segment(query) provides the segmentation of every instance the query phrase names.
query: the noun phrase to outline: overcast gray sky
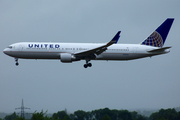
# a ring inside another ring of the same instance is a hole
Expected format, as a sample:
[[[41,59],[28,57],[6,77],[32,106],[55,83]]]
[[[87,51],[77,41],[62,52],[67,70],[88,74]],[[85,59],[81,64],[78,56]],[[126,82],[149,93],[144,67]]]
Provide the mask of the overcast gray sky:
[[[149,1],[145,0],[116,0],[112,1],[106,0],[91,0],[87,1],[81,0],[69,0],[65,1],[61,0],[33,0],[29,1],[15,0],[0,0],[0,46],[1,50],[0,57],[1,59],[0,66],[0,112],[14,112],[16,107],[20,107],[22,98],[26,107],[30,107],[32,112],[36,111],[47,110],[52,113],[66,109],[70,112],[78,110],[90,111],[96,109],[107,107],[111,109],[138,109],[143,108],[150,109],[171,108],[180,106],[180,16],[180,0],[153,0]],[[28,60],[20,59],[18,68],[15,64],[14,58],[7,56],[2,52],[4,48],[13,43],[20,42],[33,42],[37,41],[42,42],[74,42],[97,43],[107,43],[120,29],[122,32],[118,44],[125,43],[134,44],[142,42],[146,38],[168,17],[175,18],[175,19],[166,41],[165,46],[172,46],[170,53],[163,55],[131,61],[92,61],[93,67],[86,69],[82,68],[85,61],[76,62],[68,64],[62,63],[58,60]]]

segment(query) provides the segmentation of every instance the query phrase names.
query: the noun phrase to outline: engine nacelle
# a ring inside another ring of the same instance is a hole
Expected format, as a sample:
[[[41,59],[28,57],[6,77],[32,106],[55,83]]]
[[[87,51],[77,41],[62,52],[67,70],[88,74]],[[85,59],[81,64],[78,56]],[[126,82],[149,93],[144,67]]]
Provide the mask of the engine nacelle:
[[[67,63],[71,63],[73,61],[77,61],[78,59],[73,55],[69,53],[61,53],[60,56],[61,62]]]

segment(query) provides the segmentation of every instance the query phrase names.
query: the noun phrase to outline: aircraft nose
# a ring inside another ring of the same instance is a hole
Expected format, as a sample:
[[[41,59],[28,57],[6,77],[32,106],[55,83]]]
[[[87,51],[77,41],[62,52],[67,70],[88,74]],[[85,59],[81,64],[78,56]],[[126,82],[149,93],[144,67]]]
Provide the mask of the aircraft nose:
[[[4,54],[8,54],[9,51],[6,47],[3,51]]]

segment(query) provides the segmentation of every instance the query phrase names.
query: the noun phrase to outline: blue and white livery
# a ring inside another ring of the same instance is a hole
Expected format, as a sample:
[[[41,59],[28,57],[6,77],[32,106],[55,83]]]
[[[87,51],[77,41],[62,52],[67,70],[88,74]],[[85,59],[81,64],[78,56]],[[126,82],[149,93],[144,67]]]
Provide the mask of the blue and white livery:
[[[87,62],[84,65],[85,68],[90,67],[93,65],[88,61],[95,60],[130,60],[142,58],[147,57],[151,57],[157,55],[164,54],[169,52],[171,47],[163,47],[164,44],[172,24],[174,20],[174,18],[168,18],[146,39],[140,44],[115,44],[117,43],[120,36],[121,31],[118,31],[116,35],[113,37],[111,41],[105,44],[82,43],[62,43],[30,42],[22,42],[13,44],[3,50],[4,53],[10,56],[15,58],[16,64],[17,65],[19,65],[18,60],[19,58],[26,59],[59,59],[64,63],[70,63],[75,61],[84,60]]]

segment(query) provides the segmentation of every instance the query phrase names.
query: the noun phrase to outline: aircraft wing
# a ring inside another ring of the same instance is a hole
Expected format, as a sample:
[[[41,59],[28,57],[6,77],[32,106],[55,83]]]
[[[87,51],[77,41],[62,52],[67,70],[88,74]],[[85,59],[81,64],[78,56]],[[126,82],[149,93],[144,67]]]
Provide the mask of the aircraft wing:
[[[88,49],[90,50],[80,51],[73,54],[76,56],[82,58],[95,58],[95,55],[99,55],[100,54],[106,50],[107,50],[107,47],[111,46],[113,44],[117,43],[120,36],[121,31],[118,31],[116,35],[115,35],[111,41],[106,44],[102,46],[100,46],[96,48]]]

